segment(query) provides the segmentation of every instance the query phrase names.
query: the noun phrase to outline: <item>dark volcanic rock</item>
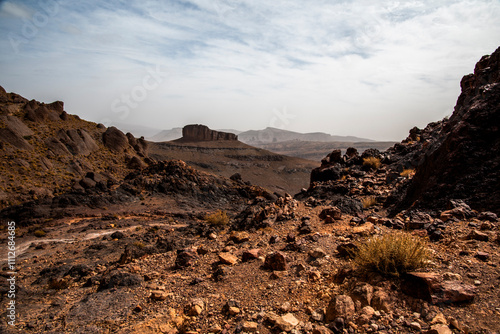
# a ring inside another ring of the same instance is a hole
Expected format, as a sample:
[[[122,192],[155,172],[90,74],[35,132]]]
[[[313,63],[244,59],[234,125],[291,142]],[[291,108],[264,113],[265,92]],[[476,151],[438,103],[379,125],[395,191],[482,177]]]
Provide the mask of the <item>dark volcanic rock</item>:
[[[484,56],[477,64],[473,73],[464,77],[461,82],[462,93],[459,97],[453,114],[449,120],[444,124],[441,138],[427,150],[425,161],[418,169],[411,183],[395,207],[395,211],[414,205],[429,208],[445,208],[449,198],[459,198],[465,200],[472,208],[482,211],[492,211],[500,214],[500,74],[500,47],[490,56]]]
[[[203,125],[188,125],[183,128],[182,133],[183,134],[182,141],[208,141],[229,140],[236,140],[238,139],[237,135],[230,133],[214,131]]]
[[[122,152],[128,147],[129,141],[126,135],[121,131],[115,127],[110,127],[103,133],[102,137],[104,145],[111,150],[117,152]]]

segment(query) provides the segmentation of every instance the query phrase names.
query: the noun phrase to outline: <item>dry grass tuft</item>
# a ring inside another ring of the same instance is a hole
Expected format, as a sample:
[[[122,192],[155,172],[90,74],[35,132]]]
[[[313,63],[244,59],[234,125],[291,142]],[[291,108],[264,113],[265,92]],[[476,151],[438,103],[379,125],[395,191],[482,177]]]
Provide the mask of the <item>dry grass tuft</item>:
[[[205,219],[208,223],[212,225],[223,226],[227,225],[229,222],[229,218],[226,212],[221,210],[217,210],[217,211],[213,213],[206,216]]]
[[[410,178],[415,174],[415,170],[413,169],[404,169],[400,174],[401,177]]]
[[[375,196],[369,196],[364,198],[363,198],[361,202],[362,202],[363,208],[368,208],[377,204],[377,200]]]
[[[381,166],[381,162],[379,158],[373,157],[368,157],[363,159],[363,165],[365,168],[372,169],[377,169]]]
[[[394,232],[381,236],[373,237],[366,242],[358,245],[358,249],[354,260],[357,265],[366,270],[379,272],[385,275],[398,276],[407,272],[426,267],[431,257],[430,251],[425,240],[421,238],[414,236],[407,232]]]
[[[46,232],[42,230],[36,230],[34,233],[35,236],[39,238],[42,237],[44,237],[46,234]]]

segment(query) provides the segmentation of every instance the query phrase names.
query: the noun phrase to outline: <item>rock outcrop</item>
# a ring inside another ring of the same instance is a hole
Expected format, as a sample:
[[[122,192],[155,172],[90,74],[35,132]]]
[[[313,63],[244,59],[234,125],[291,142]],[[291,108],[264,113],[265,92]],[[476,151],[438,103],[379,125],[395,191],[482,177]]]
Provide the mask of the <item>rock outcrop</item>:
[[[201,125],[188,125],[183,128],[182,133],[183,137],[180,139],[183,141],[209,141],[232,140],[238,140],[237,135],[231,133],[221,132],[209,129],[207,126]]]
[[[417,169],[416,173],[401,199],[397,204],[396,211],[412,206],[427,208],[445,208],[450,199],[461,199],[468,203],[472,208],[481,211],[492,211],[500,214],[500,69],[500,47],[490,56],[484,56],[477,64],[473,74],[466,75],[461,82],[462,92],[458,99],[453,115],[445,123],[438,139],[432,145],[428,145],[423,162]]]

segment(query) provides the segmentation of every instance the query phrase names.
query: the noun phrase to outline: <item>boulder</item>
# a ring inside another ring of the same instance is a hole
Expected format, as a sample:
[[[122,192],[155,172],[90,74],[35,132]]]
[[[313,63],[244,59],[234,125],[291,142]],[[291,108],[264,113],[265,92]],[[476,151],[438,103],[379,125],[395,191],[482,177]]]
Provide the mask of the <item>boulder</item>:
[[[284,254],[280,252],[273,252],[275,253],[268,254],[265,259],[264,266],[265,269],[273,270],[274,271],[285,271],[287,266],[287,262]]]
[[[115,127],[110,127],[102,134],[102,138],[104,145],[112,151],[119,153],[125,151],[128,146],[129,146],[128,139],[124,133]]]
[[[325,318],[326,322],[331,322],[338,318],[349,318],[355,314],[355,306],[354,302],[350,296],[344,295],[336,295],[330,302],[328,306],[326,311]]]

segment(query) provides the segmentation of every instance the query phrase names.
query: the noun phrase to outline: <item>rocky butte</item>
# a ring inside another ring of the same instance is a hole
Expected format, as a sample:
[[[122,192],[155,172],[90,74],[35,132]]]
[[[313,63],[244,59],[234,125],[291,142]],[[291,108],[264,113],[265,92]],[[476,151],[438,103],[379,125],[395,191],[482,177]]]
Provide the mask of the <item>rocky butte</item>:
[[[231,133],[221,132],[209,129],[206,125],[188,125],[183,128],[181,141],[221,141],[225,140],[234,141],[238,140],[238,136]]]

